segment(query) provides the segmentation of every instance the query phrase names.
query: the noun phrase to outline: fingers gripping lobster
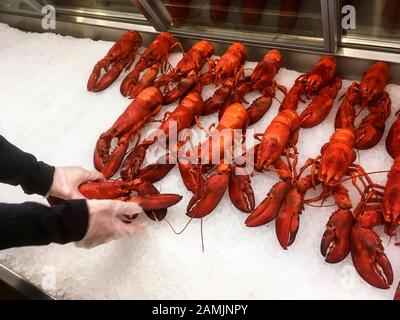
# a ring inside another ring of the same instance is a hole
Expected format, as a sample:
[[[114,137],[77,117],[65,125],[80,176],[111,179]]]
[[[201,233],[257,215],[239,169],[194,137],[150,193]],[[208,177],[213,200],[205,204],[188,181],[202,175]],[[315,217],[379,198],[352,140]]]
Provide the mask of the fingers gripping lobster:
[[[154,87],[150,87],[143,90],[131,103],[115,122],[112,127],[102,134],[97,141],[94,153],[94,164],[96,169],[102,172],[106,178],[111,178],[119,168],[131,141],[139,130],[157,114],[161,108],[163,102],[163,98],[159,89]],[[118,141],[117,146],[111,152],[111,143],[115,137]]]
[[[285,94],[286,92],[286,88],[278,84],[273,80],[281,67],[283,58],[280,51],[274,49],[267,52],[261,61],[256,66],[251,75],[239,80],[233,91],[233,101],[236,102],[241,103],[245,102],[244,96],[251,91],[259,90],[262,96],[256,99],[247,109],[250,116],[249,126],[259,121],[271,107],[272,101],[276,94],[276,87]],[[219,115],[220,119],[227,106],[226,104],[220,109]]]
[[[90,182],[82,184],[79,189],[83,196],[89,199],[114,199],[132,202],[136,202],[144,209],[147,216],[151,219],[157,221],[164,219],[167,213],[167,208],[174,205],[180,201],[182,197],[180,195],[170,194],[159,194],[158,190],[150,183],[140,179],[136,179],[128,182],[118,181],[94,182]]]
[[[166,71],[168,64],[168,55],[171,50],[180,44],[170,33],[164,32],[159,35],[141,55],[133,70],[129,72],[122,82],[120,89],[122,95],[124,96],[135,97],[144,89],[151,86],[158,74],[160,67],[162,71]],[[139,78],[142,72],[144,73],[139,81]],[[148,70],[144,72],[147,68]]]
[[[376,145],[381,139],[385,130],[385,123],[391,113],[391,100],[389,95],[384,90],[390,79],[389,73],[389,69],[386,63],[382,62],[377,62],[371,66],[363,76],[360,84],[354,82],[345,93],[343,101],[338,110],[335,121],[335,128],[348,128],[355,130],[356,140],[355,147],[358,149],[368,149]],[[357,128],[355,127],[356,113],[356,106],[360,104],[362,110],[367,107],[370,112],[361,122]]]
[[[212,44],[205,40],[202,40],[195,43],[184,55],[173,70],[163,75],[153,84],[158,87],[165,87],[168,89],[164,93],[164,104],[169,104],[177,100],[189,91],[197,81],[201,69],[205,63],[211,56],[214,51]],[[171,91],[169,87],[174,84],[177,84]]]
[[[96,63],[90,76],[87,85],[87,90],[95,92],[102,91],[111,85],[120,74],[124,68],[128,69],[135,59],[136,53],[142,42],[142,38],[138,32],[131,30],[123,34],[110,49],[105,57]],[[102,77],[101,75],[102,69],[106,72]]]
[[[197,118],[201,115],[204,104],[202,97],[196,91],[191,91],[182,99],[176,109],[166,115],[163,120],[157,132],[135,147],[126,157],[122,165],[121,176],[124,181],[128,181],[133,179],[138,176],[143,179],[153,182],[159,181],[161,179],[173,168],[175,163],[171,161],[162,164],[160,163],[149,165],[141,170],[140,169],[145,157],[146,151],[148,148],[162,138],[169,146],[170,140],[170,130],[173,130],[172,126],[175,126],[176,132],[178,134],[184,129],[192,127],[196,123],[198,122]]]
[[[230,101],[229,97],[237,81],[243,73],[243,68],[246,58],[246,50],[242,43],[236,42],[230,46],[217,62],[213,61],[209,61],[209,70],[205,74],[201,75],[200,80],[201,85],[204,86],[213,83],[220,86],[210,98],[205,101],[205,107],[203,113],[205,115],[211,114],[217,111],[226,104],[229,105],[234,101]]]
[[[300,116],[301,122],[301,127],[306,128],[314,127],[322,122],[328,115],[333,106],[334,101],[341,87],[342,83],[341,79],[336,74],[336,60],[333,56],[327,55],[321,58],[314,66],[312,70],[302,75],[296,80],[294,85],[289,91],[282,102],[280,109],[281,110],[289,109],[296,110],[300,101],[305,94],[308,99],[314,97],[310,104],[305,109]]]
[[[198,164],[190,162],[180,158],[179,167],[183,181],[188,190],[195,193],[188,205],[187,213],[190,217],[199,218],[206,216],[214,210],[221,200],[229,185],[231,200],[237,208],[248,211],[252,210],[251,206],[254,205],[254,195],[245,172],[236,172],[234,164],[229,162],[233,159],[227,159],[227,155],[233,155],[235,134],[234,130],[245,130],[248,122],[248,114],[242,105],[235,103],[227,108],[218,126],[211,134],[208,140],[202,143],[198,146]],[[215,160],[219,160],[219,162],[215,164]],[[240,178],[236,176],[243,174]]]

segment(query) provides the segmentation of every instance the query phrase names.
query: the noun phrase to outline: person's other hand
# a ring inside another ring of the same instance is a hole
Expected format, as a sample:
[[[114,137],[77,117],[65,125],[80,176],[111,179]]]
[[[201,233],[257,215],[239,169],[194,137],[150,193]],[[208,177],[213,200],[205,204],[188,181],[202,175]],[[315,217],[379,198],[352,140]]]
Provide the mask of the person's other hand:
[[[48,193],[49,195],[66,200],[71,199],[80,199],[85,198],[78,190],[79,185],[85,182],[98,180],[101,181],[105,180],[104,175],[97,171],[89,171],[80,167],[74,166],[67,166],[65,167],[56,167],[53,178],[53,182]]]
[[[136,225],[132,223],[132,219],[144,210],[136,203],[132,202],[127,202],[116,200],[86,200],[89,214],[89,224],[88,229],[83,239],[76,243],[77,247],[91,248],[118,238],[120,237],[132,235],[136,229]]]

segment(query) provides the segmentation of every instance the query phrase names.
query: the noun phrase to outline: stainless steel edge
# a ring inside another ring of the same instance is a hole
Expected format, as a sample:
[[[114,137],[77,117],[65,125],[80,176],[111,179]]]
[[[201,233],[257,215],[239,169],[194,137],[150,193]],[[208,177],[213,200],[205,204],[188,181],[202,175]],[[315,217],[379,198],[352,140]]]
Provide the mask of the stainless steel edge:
[[[330,52],[331,46],[331,36],[329,20],[329,10],[328,5],[329,0],[320,0],[321,10],[322,20],[322,24],[324,40],[324,49],[326,52]]]
[[[41,19],[42,17],[30,14],[21,14],[17,15],[7,12],[0,12],[0,22],[4,22],[11,26],[25,31],[38,32],[51,32],[63,35],[68,35],[80,38],[89,38],[97,40],[107,40],[112,41],[119,37],[124,30],[133,29],[142,33],[144,44],[149,43],[152,39],[156,31],[152,26],[132,23],[114,21],[66,15],[62,14],[57,15],[56,28],[55,30],[42,30]]]
[[[341,32],[340,23],[338,18],[340,18],[341,17],[340,12],[340,6],[339,4],[340,0],[330,0],[328,3],[328,16],[330,28],[330,39],[329,52],[334,53],[338,51],[339,46],[339,42],[340,36],[339,32]]]
[[[155,13],[155,10],[156,6],[159,10],[163,10],[161,8],[163,7],[161,2],[159,1],[154,2],[156,1],[138,0],[132,0],[133,4],[137,7],[148,20],[152,26],[154,26],[155,29],[159,31],[167,31],[167,26],[165,22]]]
[[[198,37],[199,32],[203,35],[203,38],[216,41],[223,41],[222,38],[227,39],[231,42],[239,41],[248,46],[272,46],[276,48],[287,48],[303,50],[307,50],[311,48],[318,51],[329,51],[324,49],[324,40],[319,38],[300,36],[295,36],[285,35],[284,41],[280,41],[279,34],[264,33],[262,37],[256,36],[247,37],[235,31],[223,30],[223,35],[215,32],[215,29],[202,27],[202,30],[194,29],[187,27],[184,29],[173,28],[172,18],[163,4],[160,0],[132,0],[142,13],[145,16],[149,19],[150,24],[154,25],[157,30],[162,31],[167,31],[181,37],[188,38]],[[327,2],[333,0],[321,0],[321,2]],[[329,26],[324,29],[329,31]]]
[[[36,300],[55,300],[55,297],[45,292],[39,288],[23,278],[13,271],[0,263],[0,279],[23,295],[29,299]]]

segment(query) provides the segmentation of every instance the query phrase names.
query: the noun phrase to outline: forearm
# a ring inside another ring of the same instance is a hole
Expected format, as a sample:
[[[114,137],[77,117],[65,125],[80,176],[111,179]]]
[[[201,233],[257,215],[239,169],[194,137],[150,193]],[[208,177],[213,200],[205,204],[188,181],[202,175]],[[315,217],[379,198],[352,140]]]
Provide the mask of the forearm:
[[[42,162],[38,162],[34,156],[28,153],[22,151],[10,143],[3,137],[0,134],[0,182],[10,184],[15,186],[20,185],[26,194],[31,194],[35,193],[41,195],[46,195],[53,181],[54,167],[48,165]]]
[[[12,247],[16,247],[34,245],[45,245],[53,242],[62,244],[74,241],[80,241],[85,235],[88,228],[88,209],[85,200],[72,200],[70,201],[65,201],[57,206],[49,207],[37,203],[29,202],[21,204],[4,204],[0,203],[0,249],[4,249]]]

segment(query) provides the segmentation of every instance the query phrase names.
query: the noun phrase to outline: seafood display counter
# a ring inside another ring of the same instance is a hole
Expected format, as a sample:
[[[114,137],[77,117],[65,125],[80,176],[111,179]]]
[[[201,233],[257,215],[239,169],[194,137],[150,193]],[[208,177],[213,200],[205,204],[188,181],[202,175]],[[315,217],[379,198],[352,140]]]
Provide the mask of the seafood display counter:
[[[340,32],[324,25],[325,13],[333,20],[330,10],[339,9],[344,5],[357,6],[357,1],[314,2],[296,1],[297,7],[284,7],[285,1],[271,1],[256,10],[266,14],[249,18],[255,11],[243,4],[222,5],[215,1],[134,1],[136,8],[126,12],[129,17],[120,18],[127,1],[111,7],[107,1],[84,1],[88,5],[78,13],[73,1],[66,8],[61,0],[50,3],[65,14],[60,23],[60,33],[69,34],[65,23],[80,25],[71,36],[21,31],[21,20],[4,18],[15,14],[10,7],[0,12],[0,16],[5,23],[0,23],[0,58],[2,69],[0,88],[3,103],[0,110],[0,133],[20,148],[55,166],[72,165],[94,168],[93,151],[101,133],[107,131],[133,100],[121,95],[121,85],[160,31],[170,31],[183,45],[185,52],[200,38],[192,31],[198,28],[216,49],[211,57],[218,67],[218,56],[223,55],[232,43],[251,33],[244,45],[248,53],[242,69],[249,78],[239,78],[230,88],[246,83],[265,54],[269,52],[267,62],[275,61],[276,68],[269,67],[272,78],[259,84],[254,78],[241,103],[247,108],[257,99],[257,107],[267,106],[263,113],[255,115],[243,109],[252,124],[245,133],[249,148],[258,143],[252,137],[259,132],[263,137],[271,123],[282,123],[276,117],[282,105],[288,106],[285,115],[297,112],[301,118],[292,120],[291,130],[300,132],[295,147],[298,166],[292,162],[293,154],[287,153],[294,181],[303,176],[297,171],[309,159],[315,159],[330,147],[321,148],[331,139],[336,127],[342,127],[341,132],[353,132],[338,120],[343,103],[364,90],[351,91],[353,82],[367,82],[363,74],[378,76],[383,85],[378,98],[358,103],[366,108],[357,115],[355,127],[363,127],[359,120],[380,107],[376,117],[386,125],[371,122],[379,131],[368,137],[352,128],[357,136],[357,149],[349,159],[354,181],[362,172],[354,168],[363,167],[375,184],[385,185],[393,160],[386,149],[385,140],[393,123],[400,103],[399,69],[396,43],[389,35],[388,26],[379,30],[389,36],[379,38],[379,42],[385,42],[384,50],[372,35],[377,35],[376,28]],[[175,167],[162,179],[154,183],[158,190],[183,195],[182,200],[168,210],[167,218],[157,222],[142,214],[136,219],[137,231],[133,237],[113,241],[90,250],[79,248],[72,244],[17,248],[0,251],[0,279],[32,298],[65,299],[377,299],[393,299],[400,276],[400,252],[394,237],[389,237],[382,223],[373,229],[382,241],[382,247],[376,244],[378,268],[368,271],[383,277],[373,281],[393,282],[389,289],[379,289],[366,282],[355,267],[363,264],[354,251],[340,258],[340,263],[327,263],[339,249],[345,251],[341,244],[329,242],[328,221],[339,205],[343,212],[348,209],[346,193],[334,199],[329,177],[317,177],[328,193],[322,202],[302,201],[318,196],[323,188],[319,186],[301,199],[303,208],[293,221],[300,220],[298,231],[294,222],[287,234],[274,221],[256,228],[250,228],[256,219],[240,211],[230,192],[223,193],[215,208],[201,219],[191,219],[186,215],[188,203],[194,194],[183,184],[179,167]],[[103,58],[114,43],[134,22],[143,39],[131,67],[115,77],[101,79],[102,89],[88,81],[95,63]],[[257,162],[260,168],[250,176],[254,199],[245,203],[253,210],[266,199],[267,193],[283,178],[273,170],[264,170],[264,164]],[[329,69],[329,81],[319,93],[306,86],[300,88],[306,101],[297,97],[293,89],[284,95],[285,91],[304,83],[298,80],[317,73],[322,64]],[[78,14],[90,19],[99,19],[91,6],[93,2],[99,12],[105,8],[114,12],[103,26],[87,24],[87,34],[97,34],[92,39],[78,34],[83,22],[66,22],[66,15]],[[19,188],[0,185],[1,202],[16,203],[34,201],[46,204],[46,200],[38,196],[25,196]],[[204,130],[219,122],[218,112],[199,116],[200,125],[191,128],[196,137],[204,137]],[[230,81],[210,81],[205,78],[200,95],[205,102],[211,100],[219,86],[229,86]],[[308,105],[314,96],[325,103],[326,111],[316,120],[307,116]],[[342,185],[349,190],[354,210],[360,201],[365,200],[354,187],[350,178],[343,178]],[[175,67],[182,57],[178,44],[172,49],[163,65]],[[164,112],[172,112],[181,102],[177,99],[161,109],[154,119],[165,120]],[[143,138],[160,126],[160,122],[149,122],[139,130]],[[147,152],[143,167],[156,161],[160,155],[156,151]],[[232,38],[217,40],[215,30],[226,30]],[[133,19],[129,26],[109,25],[124,19]],[[393,270],[393,279],[381,279],[390,277],[383,250]],[[279,53],[269,50],[275,47],[281,48],[282,62],[278,63]],[[373,147],[362,146],[362,141],[374,139]],[[373,3],[384,12],[391,1],[382,4]],[[137,96],[137,92],[129,86],[125,95]],[[21,94],[21,83],[28,82],[30,87]],[[208,73],[206,61],[198,73]],[[240,26],[232,22],[243,14]],[[370,39],[361,45],[360,34]],[[370,68],[379,59],[387,62]],[[325,249],[321,250],[321,238],[325,239]],[[36,22],[35,14],[25,13]],[[363,26],[362,14],[357,21]],[[283,13],[292,19],[279,17]],[[355,215],[358,224],[362,219]],[[288,107],[294,102],[298,107]],[[114,41],[94,40],[100,38]]]

